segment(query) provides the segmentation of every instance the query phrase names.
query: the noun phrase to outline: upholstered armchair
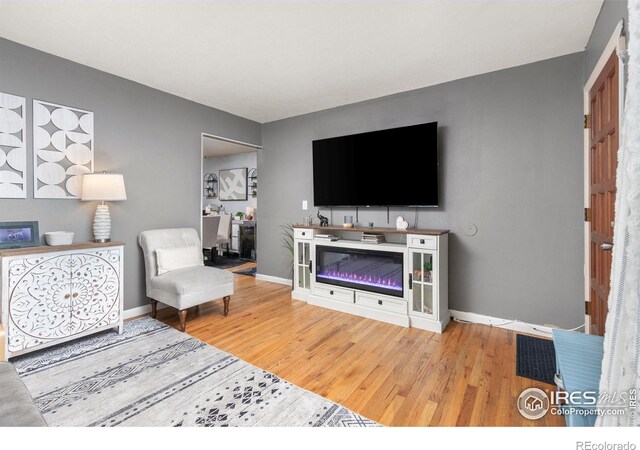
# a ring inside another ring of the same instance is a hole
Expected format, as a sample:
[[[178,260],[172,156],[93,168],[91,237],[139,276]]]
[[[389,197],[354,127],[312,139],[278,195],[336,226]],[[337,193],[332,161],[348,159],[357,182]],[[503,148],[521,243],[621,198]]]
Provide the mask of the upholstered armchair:
[[[152,317],[156,317],[158,301],[178,309],[181,332],[186,330],[187,309],[220,298],[224,300],[224,315],[228,316],[230,297],[234,292],[234,278],[231,272],[204,266],[202,255],[202,247],[197,231],[191,228],[176,228],[144,231],[139,234],[138,241],[144,253],[146,281],[146,294],[150,299],[152,310]]]

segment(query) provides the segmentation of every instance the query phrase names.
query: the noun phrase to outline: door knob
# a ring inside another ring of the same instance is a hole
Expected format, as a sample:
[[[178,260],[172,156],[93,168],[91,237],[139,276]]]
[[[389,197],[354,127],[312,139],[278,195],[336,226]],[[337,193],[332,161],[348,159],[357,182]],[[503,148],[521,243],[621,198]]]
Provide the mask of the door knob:
[[[606,242],[601,244],[601,249],[607,251],[608,251],[612,250],[613,246],[613,243],[606,243]]]

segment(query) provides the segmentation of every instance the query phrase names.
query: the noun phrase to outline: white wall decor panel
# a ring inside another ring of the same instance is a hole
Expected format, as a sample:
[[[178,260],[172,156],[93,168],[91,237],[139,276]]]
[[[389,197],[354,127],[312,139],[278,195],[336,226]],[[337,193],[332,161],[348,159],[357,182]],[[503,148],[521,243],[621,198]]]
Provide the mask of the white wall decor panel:
[[[34,149],[34,198],[80,198],[82,174],[93,172],[94,158],[93,113],[85,110],[34,100],[33,105]]]
[[[5,93],[0,93],[0,198],[26,198],[26,113],[25,109],[26,103],[25,98]]]

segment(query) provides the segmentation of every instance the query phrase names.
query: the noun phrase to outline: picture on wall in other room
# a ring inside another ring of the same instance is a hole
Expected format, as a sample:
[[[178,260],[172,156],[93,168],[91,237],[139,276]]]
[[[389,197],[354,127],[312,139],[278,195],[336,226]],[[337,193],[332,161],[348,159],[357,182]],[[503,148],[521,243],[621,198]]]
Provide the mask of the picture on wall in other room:
[[[225,169],[219,171],[219,184],[220,188],[219,199],[222,201],[247,201],[247,168],[238,168],[236,169]]]

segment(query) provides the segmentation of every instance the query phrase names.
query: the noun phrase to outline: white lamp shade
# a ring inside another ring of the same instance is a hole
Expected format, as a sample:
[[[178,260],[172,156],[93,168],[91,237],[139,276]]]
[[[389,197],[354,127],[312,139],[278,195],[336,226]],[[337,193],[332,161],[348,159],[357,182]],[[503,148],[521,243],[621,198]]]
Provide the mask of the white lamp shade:
[[[81,200],[86,201],[119,201],[127,199],[123,175],[119,174],[105,173],[96,173],[94,174],[85,174],[83,177],[83,184]]]

